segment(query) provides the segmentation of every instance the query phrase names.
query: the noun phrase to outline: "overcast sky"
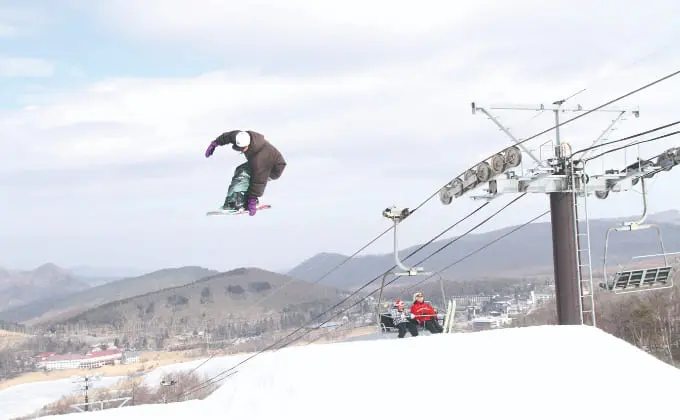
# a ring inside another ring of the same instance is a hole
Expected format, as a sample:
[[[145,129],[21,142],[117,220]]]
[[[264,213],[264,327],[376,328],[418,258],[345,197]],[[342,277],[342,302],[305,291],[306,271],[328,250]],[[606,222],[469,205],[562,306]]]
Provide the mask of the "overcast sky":
[[[251,265],[269,269],[286,269],[319,252],[352,253],[390,224],[380,213],[387,206],[414,207],[457,174],[512,143],[490,120],[470,112],[470,103],[548,104],[581,90],[568,104],[593,107],[680,68],[680,28],[674,18],[680,11],[680,2],[668,0],[649,2],[501,0],[477,1],[321,1],[111,0],[97,2],[86,0],[0,0],[0,241],[0,267],[31,268],[48,261],[64,266],[130,267],[144,271],[193,264],[222,269]],[[225,146],[207,160],[203,151],[218,134],[231,129],[251,129],[265,134],[283,153],[289,164],[282,178],[269,184],[261,201],[274,207],[255,216],[206,217],[204,213],[222,204],[233,169],[244,158]],[[608,139],[614,139],[675,120],[680,75],[616,104],[641,107],[641,118],[624,120]],[[403,246],[424,242],[479,204],[466,197],[444,207],[436,197],[401,227]],[[611,113],[587,116],[563,127],[562,136],[576,148],[589,145],[614,117]],[[656,178],[650,186],[650,211],[680,208],[679,169]],[[551,127],[553,115],[523,111],[499,111],[495,114],[521,138]],[[548,208],[548,197],[534,194],[518,203],[481,231],[522,223]],[[603,201],[590,200],[591,217],[630,215],[640,211],[640,194],[630,191]],[[639,147],[643,158],[680,143],[678,137]],[[621,166],[638,152],[630,148],[627,154],[614,154],[592,171]],[[504,197],[448,236],[462,233],[513,197]],[[388,235],[365,253],[389,252],[392,240]],[[554,138],[553,132],[527,143],[534,148]],[[533,165],[526,155],[524,170]]]

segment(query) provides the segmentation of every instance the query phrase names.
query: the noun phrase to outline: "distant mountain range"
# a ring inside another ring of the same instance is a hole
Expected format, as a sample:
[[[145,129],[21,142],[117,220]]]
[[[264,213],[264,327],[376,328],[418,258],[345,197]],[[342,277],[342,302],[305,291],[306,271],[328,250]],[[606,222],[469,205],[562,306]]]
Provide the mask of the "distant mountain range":
[[[33,270],[19,271],[0,268],[0,309],[4,309],[16,307],[29,303],[45,299],[55,299],[87,289],[91,286],[87,280],[78,278],[71,273],[53,264],[48,263],[40,266]]]
[[[322,284],[313,285],[281,274],[255,268],[241,268],[222,273],[204,268],[191,266],[161,270],[141,276],[129,278],[79,291],[60,298],[39,300],[20,307],[11,308],[0,313],[0,319],[19,322],[30,327],[48,327],[54,324],[84,321],[89,325],[123,325],[132,326],[151,321],[156,325],[170,325],[178,321],[187,325],[210,321],[256,319],[266,313],[308,314],[314,311],[322,311],[347,295],[344,291]]]
[[[518,276],[551,273],[553,269],[552,238],[551,223],[545,222],[530,224],[459,263],[441,274],[448,280],[469,280],[479,276],[494,277]],[[394,265],[393,253],[355,257],[346,263],[343,267],[324,278],[323,283],[343,288],[356,287],[383,273]],[[624,264],[637,255],[660,253],[661,249],[656,232],[650,229],[634,232],[615,232],[610,235],[608,258],[613,264]],[[427,270],[436,271],[456,261],[516,227],[509,227],[481,234],[471,234],[459,240],[422,264]],[[340,254],[321,253],[314,256],[288,271],[286,275],[314,282],[348,257]],[[658,224],[661,228],[666,252],[680,250],[680,212],[672,210],[649,215],[646,222]],[[623,221],[635,220],[627,219],[590,219],[590,227],[592,266],[595,271],[602,270],[606,230]],[[402,260],[408,265],[417,263],[452,239],[453,237],[433,242],[410,258]],[[416,245],[399,251],[402,259],[421,245]],[[400,283],[406,283],[410,279],[404,278]]]
[[[123,267],[97,267],[83,265],[79,266],[65,268],[77,277],[86,278],[119,279],[127,277],[136,277],[145,274],[145,271],[139,269]]]
[[[18,307],[34,302],[56,299],[97,286],[116,281],[126,277],[123,273],[134,271],[129,269],[101,269],[86,267],[78,267],[71,269],[66,269],[51,263],[46,263],[32,270],[11,270],[0,267],[0,311]]]
[[[50,265],[51,270],[42,269],[43,283],[52,285],[51,289],[53,294],[33,299],[21,306],[5,307],[0,314],[0,319],[16,322],[39,322],[46,319],[53,319],[75,315],[86,310],[114,301],[128,298],[170,287],[185,285],[207,276],[217,274],[219,271],[193,266],[163,269],[137,277],[127,278],[95,286],[91,286],[77,280],[73,277],[66,277],[80,286],[63,293],[58,293],[60,283],[54,283],[54,271],[65,272],[54,265]],[[24,294],[30,293],[29,289],[35,289],[23,285]]]
[[[307,313],[315,311],[320,312],[333,304],[346,295],[341,290],[321,284],[314,285],[279,274],[255,268],[241,268],[222,273],[205,276],[195,281],[173,287],[164,288],[127,298],[115,300],[69,317],[45,314],[42,318],[44,323],[57,321],[72,323],[84,321],[89,325],[132,325],[152,321],[158,325],[171,325],[173,321],[197,326],[202,323],[218,322],[225,319],[238,320],[260,319],[264,313],[271,313],[278,321],[282,313]]]
[[[236,278],[230,275],[206,268],[193,266],[163,269],[142,275],[122,278],[112,275],[98,276],[104,272],[82,266],[74,272],[51,264],[45,264],[33,270],[23,271],[0,269],[0,319],[30,325],[83,316],[101,318],[96,309],[117,302],[118,307],[131,309],[127,303],[139,299],[166,300],[165,291],[186,286],[183,292],[190,301],[196,297],[192,284],[204,283],[212,290],[220,290],[216,303],[232,305],[233,294],[222,295],[223,286]],[[552,248],[550,223],[536,223],[527,226],[463,261],[442,274],[446,280],[472,280],[476,278],[519,277],[541,274],[552,275]],[[243,289],[247,295],[251,283],[262,281],[275,288],[285,279],[296,279],[294,288],[282,293],[272,304],[280,308],[287,298],[292,303],[298,298],[288,292],[300,288],[321,292],[308,298],[314,299],[354,288],[383,273],[394,264],[392,253],[356,257],[325,278],[320,289],[310,285],[348,257],[340,254],[320,253],[282,274],[252,268],[242,274]],[[661,252],[655,231],[646,230],[637,232],[616,232],[610,238],[609,259],[613,264],[628,262],[631,256]],[[428,270],[437,270],[473,252],[514,228],[513,226],[486,233],[471,235],[463,238],[422,264]],[[661,227],[667,252],[680,249],[680,212],[674,210],[649,215],[648,221],[658,223]],[[591,248],[594,271],[601,269],[606,230],[624,219],[591,219]],[[435,242],[405,261],[406,265],[416,263],[452,239],[446,238]],[[399,251],[402,258],[420,246],[416,245]]]

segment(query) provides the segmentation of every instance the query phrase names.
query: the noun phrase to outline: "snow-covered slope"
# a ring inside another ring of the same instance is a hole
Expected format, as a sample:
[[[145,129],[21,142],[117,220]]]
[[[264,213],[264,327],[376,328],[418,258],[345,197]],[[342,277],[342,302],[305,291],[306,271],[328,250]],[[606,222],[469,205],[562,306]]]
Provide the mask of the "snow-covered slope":
[[[675,417],[676,408],[673,399],[680,376],[680,371],[660,361],[629,344],[595,328],[575,326],[543,326],[472,333],[426,336],[396,340],[375,340],[288,348],[275,352],[262,354],[241,365],[236,374],[224,381],[222,387],[205,400],[162,405],[132,407],[81,414],[45,417],[64,420],[96,420],[144,418],[183,419],[214,419],[237,418],[258,419],[289,418],[298,420],[375,418],[398,415],[411,416],[419,412],[429,418],[461,418],[584,419],[611,419],[668,418]]]

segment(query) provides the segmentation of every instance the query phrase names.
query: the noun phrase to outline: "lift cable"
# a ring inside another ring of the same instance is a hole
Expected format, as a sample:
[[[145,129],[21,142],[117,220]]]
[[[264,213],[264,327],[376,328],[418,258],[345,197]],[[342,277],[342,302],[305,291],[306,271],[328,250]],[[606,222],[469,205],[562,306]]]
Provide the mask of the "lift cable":
[[[468,233],[452,239],[448,242],[435,251],[427,257],[416,264],[420,264],[424,262],[445,249],[462,238]],[[523,193],[518,196],[509,202],[486,219],[485,220],[487,221],[496,216],[506,208],[513,204],[517,201],[526,196],[527,193]],[[488,202],[484,204],[488,204]]]
[[[393,229],[393,227],[389,227],[360,248],[351,255],[347,257],[341,262],[328,271],[323,276],[310,283],[313,284],[317,284],[348,262],[383,236]],[[249,308],[252,308],[260,304],[270,297],[283,289],[297,279],[291,277],[290,279],[266,296],[250,305]],[[188,372],[191,374],[213,358],[216,354],[211,355],[205,360]]]
[[[512,200],[495,212],[483,220],[461,235],[448,243],[450,244],[467,236],[477,229],[491,220],[504,210],[516,202],[526,194],[526,193]],[[321,324],[322,325],[328,322],[332,319],[346,312],[380,290],[379,287],[361,299],[360,301],[356,302],[350,306],[335,314]],[[429,256],[420,262],[426,261],[441,251],[445,247],[442,247],[437,250],[429,254]],[[299,337],[291,341],[280,347],[282,348],[291,344],[302,337]],[[400,278],[396,276],[394,279],[386,283],[386,286],[394,282]],[[470,216],[482,208],[484,204],[468,215],[466,218]],[[369,284],[381,277],[379,276],[372,280]],[[436,275],[436,273],[432,273],[428,278]]]
[[[382,277],[381,274],[366,283],[350,295],[328,310],[318,315],[304,325],[281,339],[261,350],[255,353],[231,367],[217,374],[198,385],[195,389],[191,389],[180,395],[180,397],[190,394],[206,387],[221,380],[217,378],[230,372],[246,362],[267,351],[273,348],[301,330],[308,324],[326,314],[341,305],[358,292],[369,286],[369,285]],[[499,210],[479,223],[467,232],[456,238],[458,240],[468,235],[481,226],[489,221],[498,214],[517,200],[517,198],[508,203]],[[381,289],[379,287],[360,300],[339,312],[332,315],[320,324],[320,327],[339,315],[348,311]],[[468,218],[490,203],[486,202],[460,220],[456,222],[456,225]],[[408,255],[411,256],[434,241],[436,237],[441,236],[441,233]],[[305,336],[304,332],[302,335],[278,347],[278,349],[284,348]],[[386,284],[387,286],[398,279],[397,277]],[[441,251],[441,249],[432,253],[431,255]],[[447,230],[451,230],[450,226]]]
[[[638,133],[619,139],[606,142],[580,149],[570,154],[572,157],[577,154],[596,149],[612,144],[615,144],[646,135],[647,134],[661,130],[675,125],[680,124],[680,120],[660,126]],[[592,157],[585,160],[590,160],[595,159]]]
[[[405,259],[407,259],[415,254],[430,244],[460,223],[473,215],[490,203],[486,202],[463,218],[459,220],[418,248],[408,255]],[[351,256],[345,259],[344,262],[338,265],[333,269],[329,271],[319,279],[311,284],[316,284],[333,272],[341,267],[341,266],[377,240],[395,227],[396,226],[391,226],[360,249]],[[359,291],[357,290],[325,312],[321,313],[317,318],[322,316],[339,306]],[[190,375],[210,360],[215,357],[216,353],[211,355],[205,360],[188,372]],[[316,319],[314,318],[306,323],[286,337],[284,339],[297,332]],[[276,290],[279,290],[286,286],[292,280],[290,280]],[[389,271],[397,267],[396,264],[387,270]],[[377,278],[370,282],[377,280]],[[367,284],[363,287],[369,286]],[[414,209],[411,214],[415,211]],[[264,350],[270,349],[268,348]]]
[[[608,150],[599,154],[593,156],[586,159],[585,162],[592,160],[607,154],[623,149],[637,145],[647,143],[669,137],[680,134],[680,130],[672,132],[652,138],[639,141],[633,143]],[[663,152],[662,153],[656,156],[660,156]]]
[[[408,287],[404,292],[411,290],[417,286],[420,285],[430,278],[436,274],[439,274],[447,270],[460,263],[468,258],[485,249],[497,242],[514,233],[539,219],[544,216],[550,213],[550,210],[548,210],[534,217],[528,221],[522,224],[517,226],[511,230],[460,258],[434,273],[430,276],[413,285]]]

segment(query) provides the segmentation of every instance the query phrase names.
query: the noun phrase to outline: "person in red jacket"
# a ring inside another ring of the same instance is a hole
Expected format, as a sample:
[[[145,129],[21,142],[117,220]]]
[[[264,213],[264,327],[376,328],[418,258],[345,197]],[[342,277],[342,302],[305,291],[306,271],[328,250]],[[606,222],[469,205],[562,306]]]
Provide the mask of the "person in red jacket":
[[[437,313],[432,306],[424,301],[423,293],[418,292],[413,295],[414,301],[410,309],[411,312],[422,325],[429,331],[434,334],[443,332],[443,327],[437,322]]]

